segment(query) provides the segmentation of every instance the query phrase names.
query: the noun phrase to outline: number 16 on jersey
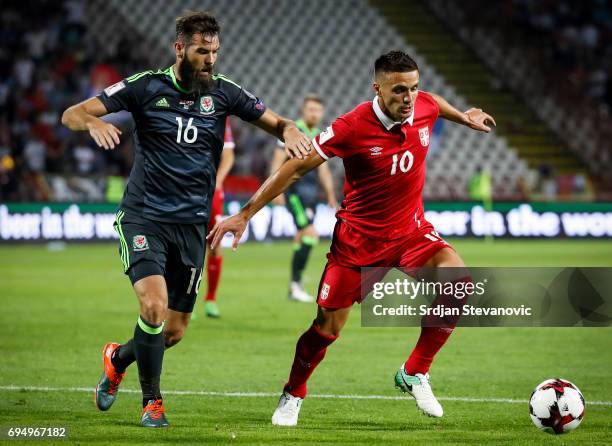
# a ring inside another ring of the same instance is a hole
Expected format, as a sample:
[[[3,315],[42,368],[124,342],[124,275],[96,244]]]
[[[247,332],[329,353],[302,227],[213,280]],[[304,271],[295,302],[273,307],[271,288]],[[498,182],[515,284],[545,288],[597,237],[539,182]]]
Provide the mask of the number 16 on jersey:
[[[178,124],[177,138],[176,139],[177,143],[181,143],[183,139],[185,143],[190,143],[190,144],[195,142],[197,138],[197,127],[193,126],[193,118],[188,119],[186,127],[183,132],[183,122],[182,118],[178,116],[175,118]]]

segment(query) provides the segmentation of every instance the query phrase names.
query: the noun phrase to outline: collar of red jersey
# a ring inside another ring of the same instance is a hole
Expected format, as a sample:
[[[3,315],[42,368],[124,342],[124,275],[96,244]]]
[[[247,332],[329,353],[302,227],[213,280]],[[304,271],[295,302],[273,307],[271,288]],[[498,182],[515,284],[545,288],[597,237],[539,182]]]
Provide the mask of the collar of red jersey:
[[[375,96],[372,102],[374,111],[376,115],[380,121],[387,130],[391,130],[395,125],[408,123],[412,126],[413,125],[414,111],[414,107],[411,115],[402,122],[395,122],[383,112],[378,102],[378,96]]]

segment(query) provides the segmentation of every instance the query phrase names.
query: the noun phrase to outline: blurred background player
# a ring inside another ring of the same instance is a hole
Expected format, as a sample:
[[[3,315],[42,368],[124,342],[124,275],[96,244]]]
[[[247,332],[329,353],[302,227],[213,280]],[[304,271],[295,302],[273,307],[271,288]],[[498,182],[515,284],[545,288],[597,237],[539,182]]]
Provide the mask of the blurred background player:
[[[220,163],[217,172],[216,183],[216,187],[212,202],[211,215],[208,228],[209,232],[217,221],[222,218],[223,214],[224,198],[223,184],[226,177],[233,167],[235,156],[234,152],[235,144],[229,118],[226,121],[223,150]],[[220,315],[216,299],[216,293],[220,279],[223,260],[221,246],[219,245],[214,249],[210,249],[207,264],[207,292],[204,300],[206,316],[217,319]]]
[[[329,207],[336,208],[338,204],[334,191],[332,175],[327,165],[323,164],[316,170],[310,171],[288,189],[286,194],[282,194],[275,198],[273,204],[286,205],[293,218],[297,231],[294,239],[290,281],[288,298],[300,302],[314,302],[314,297],[307,293],[302,282],[302,278],[311,250],[319,242],[319,236],[313,224],[316,208],[320,196],[319,183],[323,187]],[[324,104],[320,96],[311,93],[305,96],[301,110],[301,118],[296,121],[296,126],[310,139],[314,139],[321,131],[319,127],[324,115]],[[283,143],[279,141],[274,153],[274,157],[271,166],[271,174],[277,171],[287,159]]]

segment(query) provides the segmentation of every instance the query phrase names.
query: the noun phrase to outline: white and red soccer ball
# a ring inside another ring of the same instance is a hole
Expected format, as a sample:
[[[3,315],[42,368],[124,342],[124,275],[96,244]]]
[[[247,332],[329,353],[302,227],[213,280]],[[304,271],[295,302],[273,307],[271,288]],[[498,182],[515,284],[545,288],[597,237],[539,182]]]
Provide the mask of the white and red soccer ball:
[[[539,429],[551,434],[561,434],[569,432],[577,428],[580,424],[584,416],[585,410],[585,402],[582,394],[576,386],[567,380],[557,378],[547,380],[539,384],[532,393],[529,404],[530,415],[533,422]]]

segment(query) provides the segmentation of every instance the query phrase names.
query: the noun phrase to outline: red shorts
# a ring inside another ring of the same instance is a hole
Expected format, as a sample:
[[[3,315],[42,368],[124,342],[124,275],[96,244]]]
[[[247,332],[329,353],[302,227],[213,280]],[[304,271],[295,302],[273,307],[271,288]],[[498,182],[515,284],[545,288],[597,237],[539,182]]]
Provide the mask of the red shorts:
[[[339,221],[336,225],[328,259],[320,281],[317,297],[317,302],[321,307],[331,309],[350,307],[355,302],[360,303],[371,290],[375,282],[379,282],[390,268],[419,268],[425,265],[428,260],[440,250],[446,247],[452,248],[445,240],[440,237],[431,224],[427,222],[416,232],[404,238],[390,241],[382,241],[369,238],[349,227],[345,222]],[[367,270],[361,271],[365,267],[373,267]]]
[[[216,223],[218,221],[222,218],[223,214],[224,194],[223,189],[216,189],[214,193],[212,202],[211,209],[210,219],[208,225],[208,232],[210,232]]]

